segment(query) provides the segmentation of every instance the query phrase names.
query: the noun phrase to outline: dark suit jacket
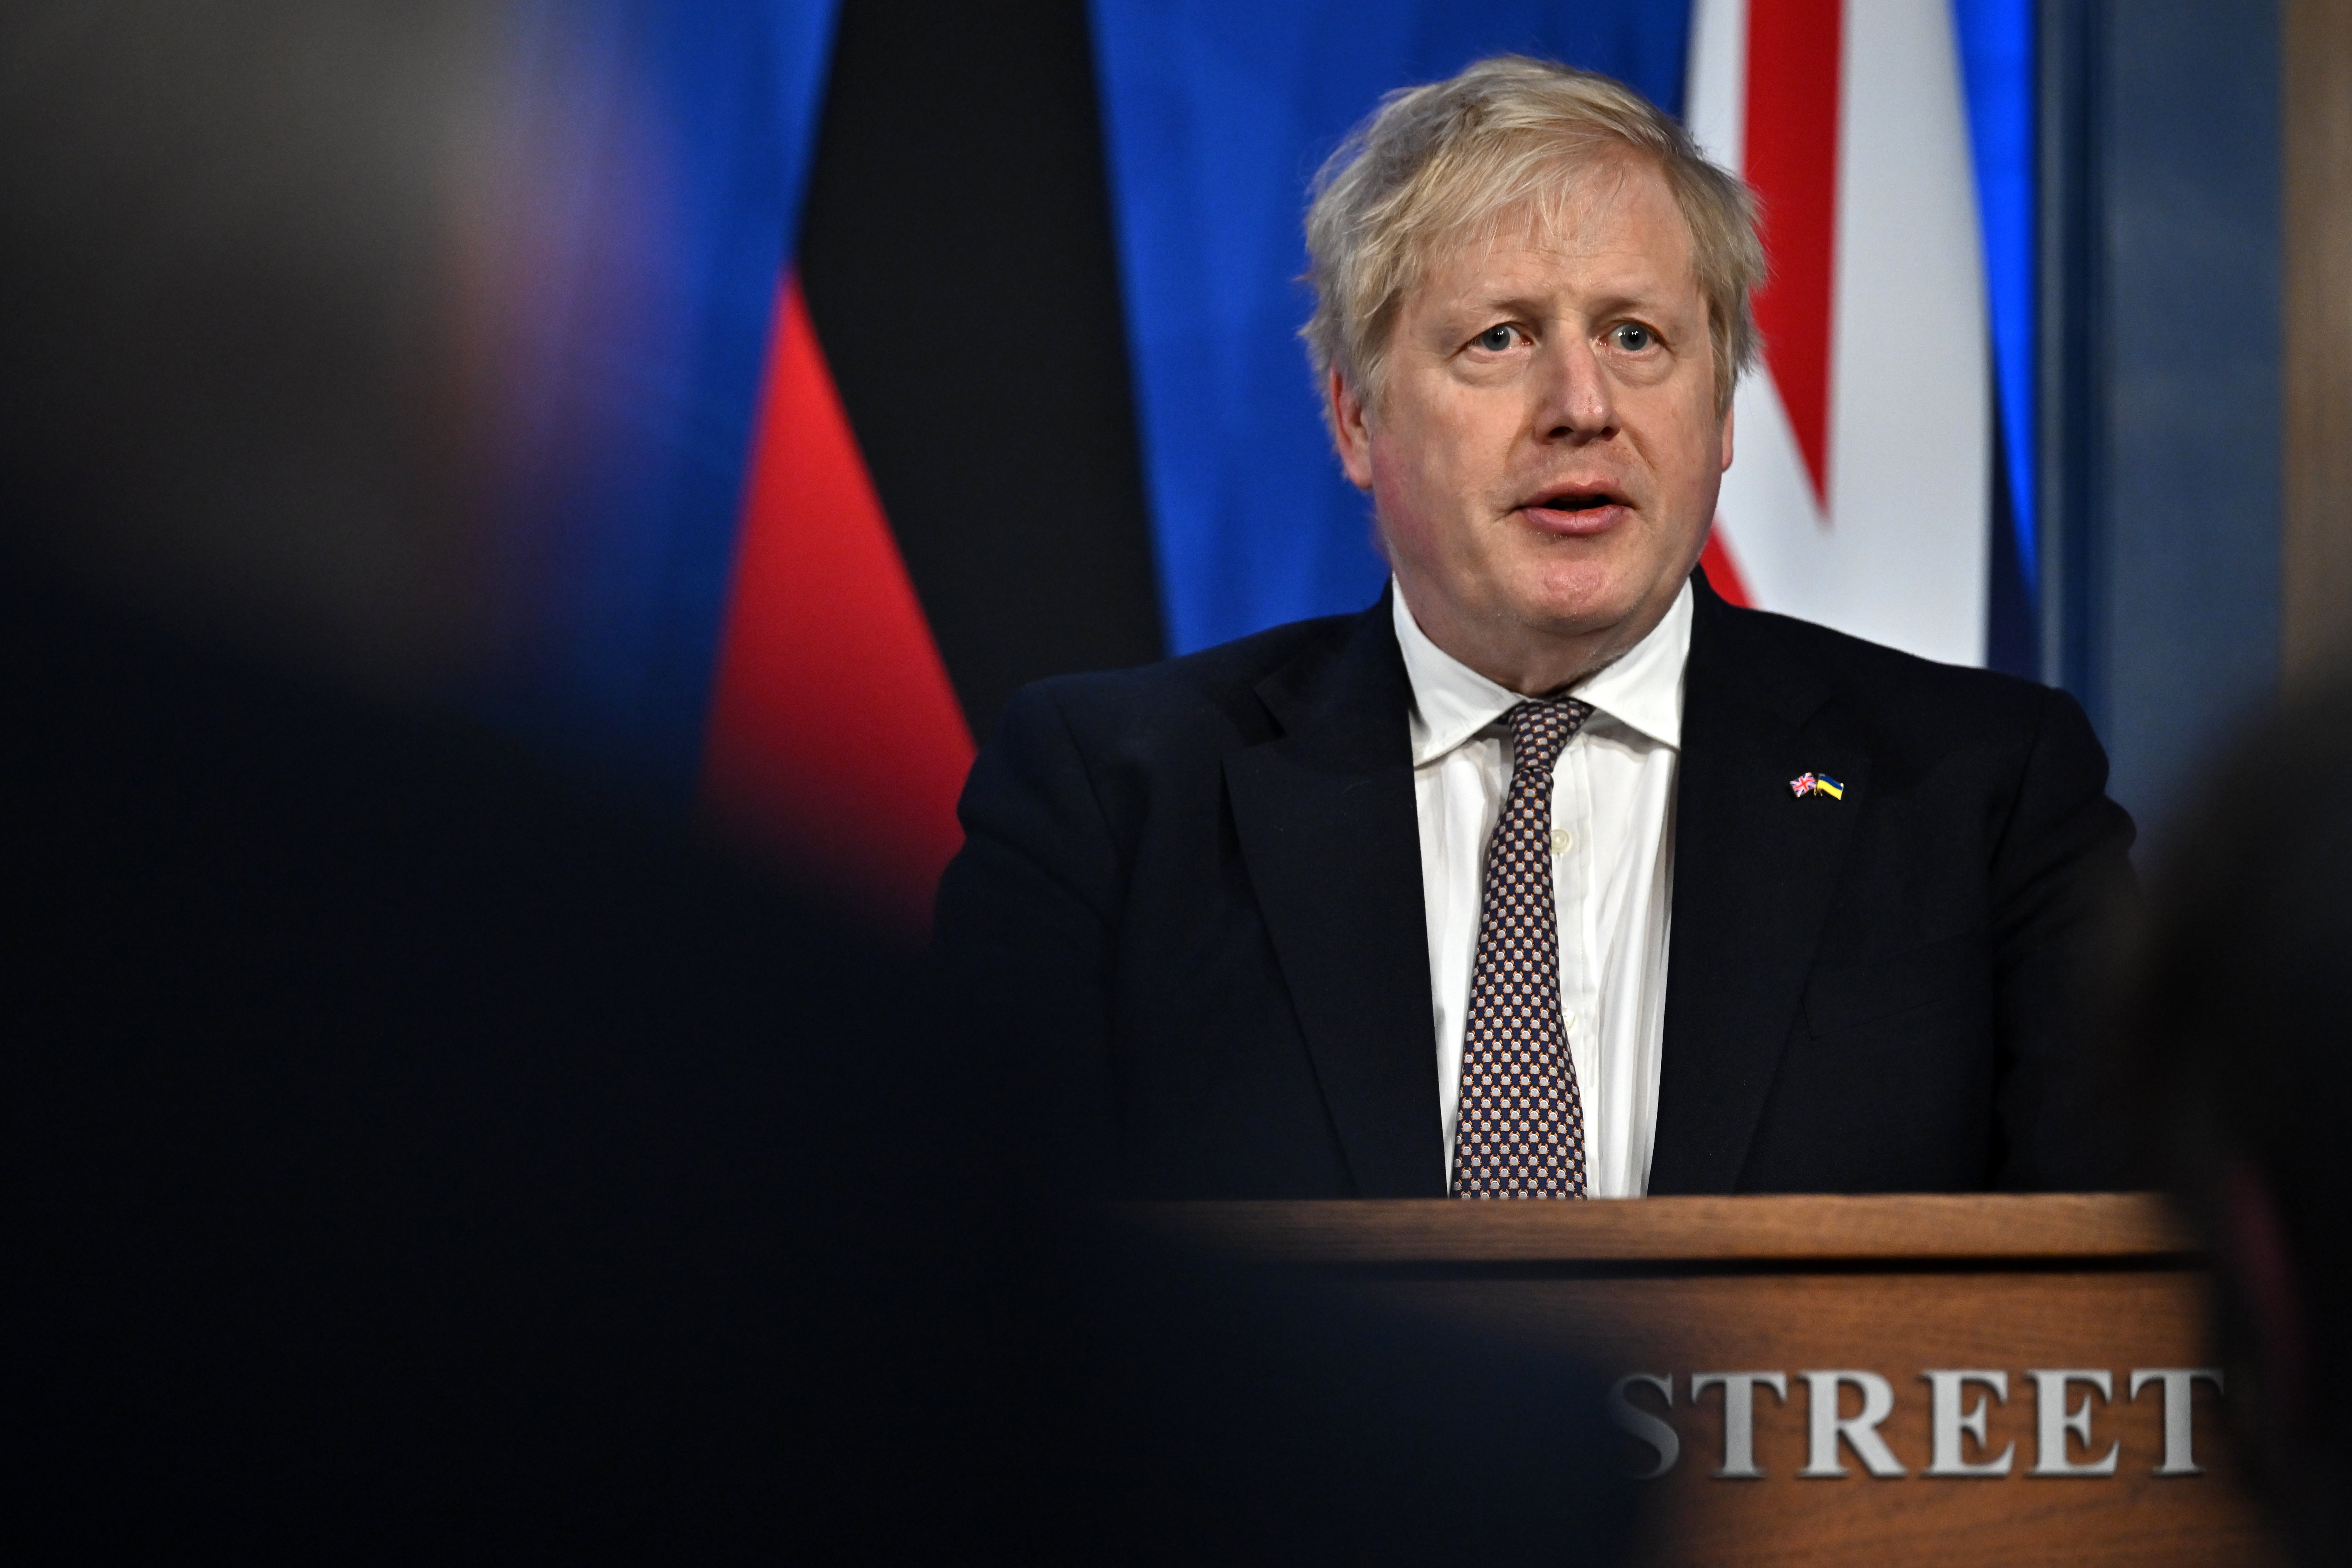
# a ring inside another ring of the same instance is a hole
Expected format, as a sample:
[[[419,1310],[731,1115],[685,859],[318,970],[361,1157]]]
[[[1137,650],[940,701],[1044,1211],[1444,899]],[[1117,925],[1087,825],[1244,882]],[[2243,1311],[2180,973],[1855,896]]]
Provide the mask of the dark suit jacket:
[[[940,888],[936,947],[982,1049],[999,1052],[1017,1090],[1023,1143],[1054,1179],[1089,1191],[1152,1197],[1442,1196],[1445,1181],[1404,668],[1385,599],[1366,614],[1294,624],[1155,667],[1045,681],[1017,695],[961,797],[967,841]],[[1933,1191],[2098,1186],[2116,1174],[2068,1014],[2080,947],[2105,897],[2128,880],[2129,818],[2104,795],[2106,762],[2078,706],[2063,693],[1984,671],[1941,666],[1792,619],[1727,605],[1696,576],[1677,800],[1672,938],[1652,1193]],[[1794,795],[1790,781],[1810,770],[1843,781],[1843,799]]]

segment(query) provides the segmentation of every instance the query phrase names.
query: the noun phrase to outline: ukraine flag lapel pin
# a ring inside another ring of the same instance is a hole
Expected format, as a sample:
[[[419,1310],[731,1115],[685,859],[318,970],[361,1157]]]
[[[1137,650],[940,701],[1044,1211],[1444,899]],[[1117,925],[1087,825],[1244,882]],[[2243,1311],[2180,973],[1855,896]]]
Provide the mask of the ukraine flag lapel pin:
[[[1838,800],[1843,800],[1843,785],[1827,775],[1808,772],[1789,782],[1793,795],[1798,798],[1813,795]]]

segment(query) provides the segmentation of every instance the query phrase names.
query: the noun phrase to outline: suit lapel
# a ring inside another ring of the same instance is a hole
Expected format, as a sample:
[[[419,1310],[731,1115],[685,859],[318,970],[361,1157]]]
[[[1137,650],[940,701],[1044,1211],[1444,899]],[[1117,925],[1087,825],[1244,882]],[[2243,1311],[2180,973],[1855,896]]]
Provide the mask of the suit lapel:
[[[1803,986],[1857,818],[1870,809],[1867,749],[1842,721],[1827,687],[1773,635],[1770,619],[1728,607],[1700,584],[1686,668],[1668,983],[1658,1118],[1649,1190],[1654,1194],[1731,1192],[1738,1181],[1801,1000]],[[1846,786],[1843,800],[1795,796],[1790,782],[1806,772],[1829,773]]]
[[[1407,718],[1410,689],[1385,595],[1332,656],[1296,663],[1262,681],[1256,691],[1284,731],[1279,738],[1229,756],[1225,773],[1242,853],[1360,1196],[1443,1196],[1444,1162],[1417,821]]]

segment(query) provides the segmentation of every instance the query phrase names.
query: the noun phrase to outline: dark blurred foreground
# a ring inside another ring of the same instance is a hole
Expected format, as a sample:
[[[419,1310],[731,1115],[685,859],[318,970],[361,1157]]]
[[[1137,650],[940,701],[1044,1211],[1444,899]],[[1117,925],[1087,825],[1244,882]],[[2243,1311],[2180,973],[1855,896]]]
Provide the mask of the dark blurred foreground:
[[[860,1297],[903,1295],[912,1250],[938,1245],[923,1207],[861,1235],[869,1206],[908,1202],[907,1171],[849,1175],[838,1083],[890,1093],[891,1063],[857,1070],[862,1055],[909,1037],[907,975],[877,952],[685,844],[573,799],[460,726],[368,709],[56,596],[31,600],[19,579],[5,619],[10,929],[5,1065],[13,1315],[5,1413],[13,1467],[41,1500],[7,1528],[61,1559],[113,1548],[392,1555],[461,1543],[564,1554],[680,1531],[747,1541],[784,1525],[786,1458],[808,1444],[784,1423],[830,1420],[850,1448],[883,1436],[879,1410],[919,1396],[919,1363],[958,1353],[943,1343],[873,1370],[874,1407],[814,1397]]]
[[[5,1091],[12,1272],[5,1415],[11,1467],[34,1501],[11,1512],[12,1557],[58,1560],[159,1552],[270,1557],[775,1555],[845,1561],[924,1551],[975,1561],[1400,1561],[1481,1542],[1520,1557],[1587,1559],[1622,1531],[1592,1383],[1544,1353],[1491,1345],[1279,1274],[1188,1257],[1138,1233],[1022,1204],[997,1176],[1023,1117],[932,1049],[906,963],[691,845],[572,798],[479,735],[364,709],[61,600],[16,592],[5,616],[11,922]]]
[[[2174,1188],[2213,1246],[2220,1288],[2219,1325],[2231,1412],[2246,1463],[2305,1563],[2341,1563],[2352,1551],[2352,1351],[2339,1328],[2352,1314],[2352,1168],[2346,1153],[2352,1121],[2352,670],[2290,697],[2208,781],[2152,885],[2150,917],[2135,951],[2119,1037],[2148,1097],[2143,1121],[2159,1139]]]
[[[561,545],[562,460],[595,432],[548,437],[530,416],[546,344],[535,261],[563,237],[608,247],[604,280],[625,295],[632,230],[563,230],[564,114],[502,98],[506,11],[457,5],[18,3],[0,29],[0,735],[6,944],[0,961],[0,1220],[7,1260],[0,1425],[18,1501],[0,1521],[9,1559],[530,1557],[1402,1562],[1473,1556],[1608,1562],[1624,1521],[1593,1382],[1545,1352],[1484,1342],[1304,1279],[1202,1258],[1024,1195],[1046,1095],[978,1077],[907,956],[675,826],[661,826],[464,717],[487,668],[530,641],[535,552]]]

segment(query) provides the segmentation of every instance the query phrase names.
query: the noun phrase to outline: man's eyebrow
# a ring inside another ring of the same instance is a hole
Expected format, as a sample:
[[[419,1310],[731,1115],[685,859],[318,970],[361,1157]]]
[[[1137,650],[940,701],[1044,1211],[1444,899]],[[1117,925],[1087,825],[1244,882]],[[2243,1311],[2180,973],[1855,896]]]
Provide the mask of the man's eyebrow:
[[[1504,317],[1538,318],[1549,314],[1552,304],[1547,296],[1513,291],[1465,296],[1458,305],[1441,313],[1447,330]],[[1622,289],[1597,297],[1591,303],[1591,315],[1604,317],[1623,313],[1654,316],[1671,315],[1675,308],[1674,290],[1660,281],[1644,287]]]
[[[1672,289],[1659,288],[1622,290],[1612,295],[1603,296],[1594,307],[1594,314],[1601,316],[1627,313],[1653,316],[1671,314],[1676,304]]]
[[[1547,305],[1538,296],[1528,294],[1498,293],[1468,297],[1460,306],[1457,314],[1483,319],[1495,316],[1538,316],[1546,312]]]

